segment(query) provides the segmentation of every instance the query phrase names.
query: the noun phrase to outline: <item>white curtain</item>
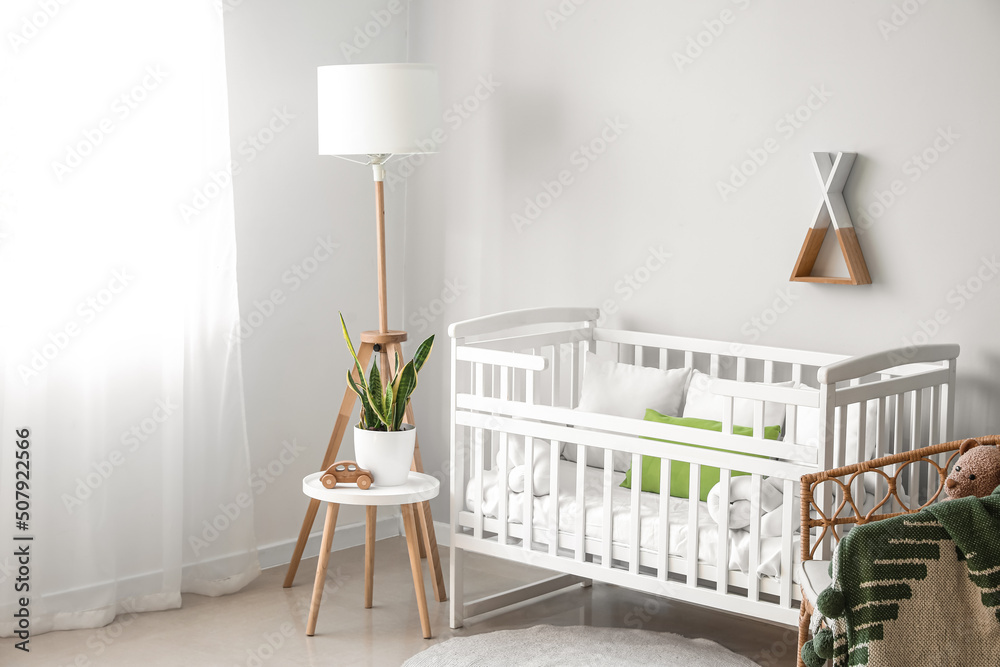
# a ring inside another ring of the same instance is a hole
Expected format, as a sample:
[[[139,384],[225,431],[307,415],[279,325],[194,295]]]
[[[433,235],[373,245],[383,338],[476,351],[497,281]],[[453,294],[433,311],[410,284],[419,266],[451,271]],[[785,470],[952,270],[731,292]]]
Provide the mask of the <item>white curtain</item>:
[[[129,1],[3,0],[3,26],[11,28],[0,50],[0,407],[0,636],[13,635],[21,596],[29,598],[31,633],[109,624],[117,613],[180,607],[182,591],[215,596],[239,590],[259,573],[253,528],[253,514],[239,349],[235,240],[221,3],[211,0]],[[30,544],[30,589],[15,592],[20,565],[13,552]],[[27,450],[31,480],[14,461]],[[16,497],[19,478],[28,500]]]

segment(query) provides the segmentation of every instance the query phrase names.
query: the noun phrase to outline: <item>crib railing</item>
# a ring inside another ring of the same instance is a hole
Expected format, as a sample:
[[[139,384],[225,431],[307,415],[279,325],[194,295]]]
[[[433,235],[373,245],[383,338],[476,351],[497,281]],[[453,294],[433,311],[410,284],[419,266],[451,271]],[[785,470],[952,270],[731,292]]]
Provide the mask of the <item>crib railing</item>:
[[[931,346],[860,358],[596,328],[596,309],[538,309],[497,315],[452,325],[452,549],[477,551],[794,625],[798,592],[793,583],[798,503],[794,502],[801,476],[865,459],[868,448],[880,456],[949,440],[954,404],[954,372],[958,346]],[[725,397],[721,433],[578,411],[586,350],[639,366],[700,368],[713,378],[710,390]],[[750,474],[750,518],[746,574],[730,571],[729,512],[720,511],[714,562],[699,560],[701,469],[705,466],[720,468],[720,507],[728,508],[730,483],[736,471]],[[764,478],[779,478],[785,501],[781,506],[780,577],[763,579],[756,574],[762,558],[761,495]],[[670,484],[672,466],[689,465],[686,547],[681,554],[671,547]],[[643,548],[641,472],[643,455],[661,459],[660,493],[655,510],[656,543]],[[615,452],[627,452],[635,475],[627,503],[628,535],[615,535]],[[548,441],[549,488],[545,530],[536,529],[534,490],[535,449]],[[525,469],[520,522],[512,522],[507,487],[513,438],[523,442]],[[785,405],[785,437],[779,442],[764,439],[764,402]],[[733,435],[734,400],[750,400],[754,407],[752,437]],[[587,532],[586,499],[600,497],[601,534]],[[564,444],[577,446],[571,480],[560,480],[560,454]],[[496,516],[485,516],[486,477],[492,472],[498,481]],[[798,439],[798,423],[806,410],[819,411],[817,432]],[[575,516],[562,518],[558,490],[574,485]],[[904,471],[902,484],[918,494],[928,493],[927,480]],[[588,475],[587,449],[600,449],[603,466]],[[815,499],[828,515],[840,500],[835,493]],[[452,591],[461,605],[461,586],[453,571]],[[819,539],[820,553],[828,553],[833,538]],[[462,612],[453,608],[452,626],[461,625]],[[791,387],[760,384],[789,380]],[[466,496],[471,484],[473,503],[466,509]],[[586,486],[599,474],[600,486]]]

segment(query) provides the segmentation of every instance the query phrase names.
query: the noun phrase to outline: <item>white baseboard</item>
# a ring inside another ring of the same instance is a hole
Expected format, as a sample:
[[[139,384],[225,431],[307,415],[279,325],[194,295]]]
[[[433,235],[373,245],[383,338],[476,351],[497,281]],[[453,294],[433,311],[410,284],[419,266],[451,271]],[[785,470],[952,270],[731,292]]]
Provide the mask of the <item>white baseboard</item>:
[[[296,541],[292,539],[258,547],[258,556],[261,569],[283,566],[290,562]],[[338,525],[334,536],[333,551],[364,545],[364,522],[346,525]],[[380,540],[402,535],[400,516],[393,516],[377,520],[376,539]],[[450,525],[439,521],[434,521],[435,534],[438,544],[445,547],[450,546]],[[322,534],[322,530],[311,533],[302,557],[309,558],[318,555]]]
[[[434,521],[435,534],[437,543],[442,546],[446,546],[450,547],[450,524],[438,521]]]
[[[257,547],[261,570],[286,565],[290,562],[297,539],[291,539]],[[365,540],[365,526],[364,522],[345,525],[338,525],[334,534],[332,550],[336,551],[363,545]],[[399,516],[390,516],[376,520],[376,539],[381,540],[401,535]],[[302,558],[310,558],[318,555],[322,536],[322,530],[311,533],[304,550]],[[322,519],[316,522],[322,529]]]

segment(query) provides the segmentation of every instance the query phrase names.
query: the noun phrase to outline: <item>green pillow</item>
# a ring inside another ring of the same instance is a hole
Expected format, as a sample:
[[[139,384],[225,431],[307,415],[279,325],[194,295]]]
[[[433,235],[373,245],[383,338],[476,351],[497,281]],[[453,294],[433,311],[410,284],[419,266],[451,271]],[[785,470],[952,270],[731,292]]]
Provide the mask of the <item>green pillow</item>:
[[[722,422],[693,418],[682,418],[663,415],[651,409],[647,409],[644,420],[654,422],[722,432]],[[673,461],[670,467],[671,474],[669,492],[672,497],[689,498],[690,474],[690,464],[686,462]],[[647,492],[660,493],[660,457],[642,456],[641,490]],[[719,468],[702,465],[700,471],[700,500],[706,501],[710,490],[720,481],[721,473]],[[764,439],[777,440],[780,434],[780,425],[765,427]],[[737,435],[752,436],[754,430],[750,427],[734,426],[733,433]],[[659,440],[663,442],[667,442],[717,451],[729,451],[687,443]],[[632,469],[630,468],[620,487],[631,488]],[[749,473],[733,471],[732,476],[746,475]],[[744,454],[761,458],[770,458],[762,455]]]

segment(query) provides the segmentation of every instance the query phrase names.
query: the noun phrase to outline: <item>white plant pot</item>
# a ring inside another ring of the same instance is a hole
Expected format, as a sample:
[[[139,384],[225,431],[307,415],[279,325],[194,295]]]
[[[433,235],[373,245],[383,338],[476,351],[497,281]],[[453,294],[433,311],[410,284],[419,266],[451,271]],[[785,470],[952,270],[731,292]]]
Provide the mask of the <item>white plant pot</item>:
[[[401,431],[390,432],[386,431],[370,431],[354,427],[355,460],[360,467],[372,471],[373,485],[385,487],[406,484],[411,467],[417,431],[413,425],[403,423]]]

